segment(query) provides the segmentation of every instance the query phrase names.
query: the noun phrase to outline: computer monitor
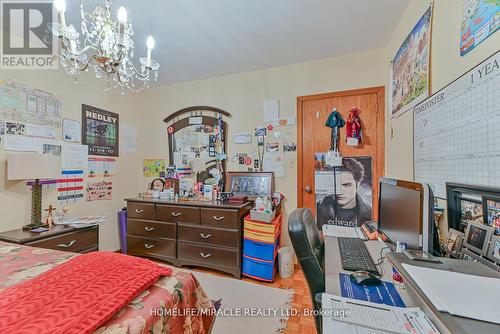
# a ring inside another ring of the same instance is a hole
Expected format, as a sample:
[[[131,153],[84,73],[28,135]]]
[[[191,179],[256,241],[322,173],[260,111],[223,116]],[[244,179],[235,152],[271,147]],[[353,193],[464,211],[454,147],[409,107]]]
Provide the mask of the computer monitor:
[[[434,202],[432,190],[427,184],[418,183],[407,181],[384,178],[379,181],[379,212],[378,227],[381,238],[394,246],[397,241],[406,243],[409,249],[414,249],[423,250],[432,254],[434,253],[434,237],[433,208]]]

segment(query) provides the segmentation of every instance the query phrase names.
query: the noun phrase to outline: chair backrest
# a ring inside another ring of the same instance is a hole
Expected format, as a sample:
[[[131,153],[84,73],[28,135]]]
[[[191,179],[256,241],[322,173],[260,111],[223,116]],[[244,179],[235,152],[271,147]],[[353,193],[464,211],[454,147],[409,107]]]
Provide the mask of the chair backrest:
[[[288,220],[288,229],[293,248],[305,277],[309,288],[314,309],[319,311],[320,306],[315,299],[316,294],[325,292],[324,257],[324,244],[323,239],[319,231],[311,210],[307,208],[299,208],[292,212]],[[321,317],[316,315],[315,320],[317,331],[321,334]]]

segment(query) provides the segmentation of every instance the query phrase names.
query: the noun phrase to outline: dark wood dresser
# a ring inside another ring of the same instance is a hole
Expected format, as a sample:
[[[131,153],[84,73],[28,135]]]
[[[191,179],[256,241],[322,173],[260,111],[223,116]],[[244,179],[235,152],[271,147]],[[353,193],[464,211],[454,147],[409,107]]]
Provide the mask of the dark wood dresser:
[[[85,253],[98,250],[98,237],[99,233],[98,226],[94,226],[85,228],[78,229],[70,227],[58,225],[53,227],[50,231],[39,233],[35,233],[19,229],[3,232],[0,233],[0,240],[13,243],[42,248],[78,253]]]
[[[250,202],[242,204],[232,204],[217,202],[205,202],[197,201],[181,202],[136,198],[126,199],[128,212],[127,229],[127,254],[155,258],[169,262],[176,266],[190,265],[207,267],[229,273],[238,278],[241,278],[242,239],[243,219],[248,213],[252,206]]]

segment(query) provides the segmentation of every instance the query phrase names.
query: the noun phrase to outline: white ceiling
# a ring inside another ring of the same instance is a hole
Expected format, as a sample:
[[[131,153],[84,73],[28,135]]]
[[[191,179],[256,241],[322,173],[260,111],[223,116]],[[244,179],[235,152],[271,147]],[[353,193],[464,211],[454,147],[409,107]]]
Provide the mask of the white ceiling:
[[[411,0],[136,0],[115,0],[113,4],[114,14],[119,6],[125,6],[135,29],[136,57],[145,56],[146,50],[145,44],[147,36],[151,33],[157,42],[152,56],[161,63],[158,84],[170,84],[284,65],[385,47],[397,23]],[[71,23],[78,27],[80,23],[79,0],[67,0],[67,24]],[[92,0],[85,0],[85,4],[94,4]]]

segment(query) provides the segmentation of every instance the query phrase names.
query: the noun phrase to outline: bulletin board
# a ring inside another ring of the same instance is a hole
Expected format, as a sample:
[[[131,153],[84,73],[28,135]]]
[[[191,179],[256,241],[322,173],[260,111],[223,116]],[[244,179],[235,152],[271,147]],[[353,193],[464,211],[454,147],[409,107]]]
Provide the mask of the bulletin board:
[[[437,92],[419,104],[414,109],[414,175],[415,181],[430,184],[434,191],[434,195],[441,198],[446,198],[446,182],[452,182],[479,185],[500,186],[500,51],[496,53]]]

